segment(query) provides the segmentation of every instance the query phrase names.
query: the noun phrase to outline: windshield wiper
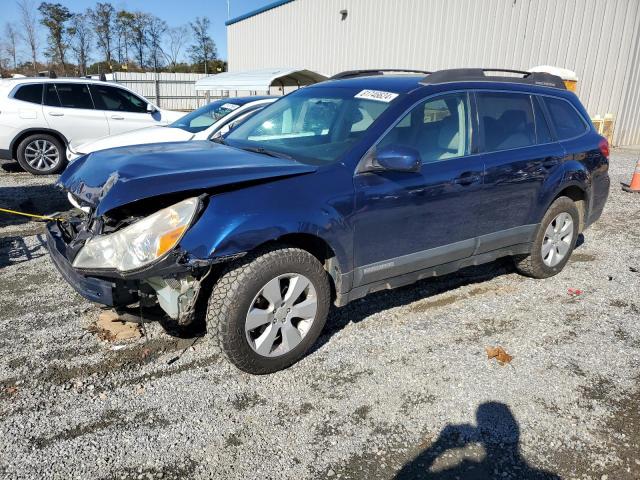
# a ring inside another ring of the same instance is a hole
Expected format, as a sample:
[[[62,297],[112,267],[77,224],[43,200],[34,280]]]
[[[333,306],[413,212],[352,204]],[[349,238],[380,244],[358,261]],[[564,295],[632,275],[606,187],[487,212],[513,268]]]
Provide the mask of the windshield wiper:
[[[226,145],[226,143],[223,137],[214,137],[216,138],[212,138],[211,141],[219,144]]]
[[[263,147],[238,147],[243,150],[261,154],[267,155],[272,157],[293,160],[293,157],[283,153],[270,150],[266,149]]]

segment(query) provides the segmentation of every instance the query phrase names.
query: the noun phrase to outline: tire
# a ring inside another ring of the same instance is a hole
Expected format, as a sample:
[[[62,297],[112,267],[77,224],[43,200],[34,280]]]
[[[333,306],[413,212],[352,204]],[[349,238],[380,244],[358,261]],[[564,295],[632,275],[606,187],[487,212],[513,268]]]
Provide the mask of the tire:
[[[66,167],[67,163],[64,144],[58,139],[52,135],[41,133],[43,134],[34,134],[27,137],[20,142],[17,149],[17,160],[21,167],[26,171],[35,175],[42,175],[55,174],[61,172]]]
[[[551,205],[545,214],[537,230],[530,255],[514,257],[516,269],[522,274],[531,277],[541,279],[553,276],[560,272],[568,261],[575,247],[579,231],[580,215],[574,202],[567,197],[559,197]],[[571,224],[566,226],[567,236],[563,237],[564,232],[555,233],[556,227],[563,221],[558,219],[566,219],[571,218]],[[544,250],[550,252],[546,255],[543,254],[543,243],[548,247]],[[561,258],[552,256],[564,252]],[[567,232],[571,232],[571,238],[569,239]],[[553,229],[552,237],[548,234]]]
[[[208,334],[212,336],[227,360],[241,370],[253,374],[268,374],[287,368],[302,358],[311,346],[315,343],[323,328],[329,311],[331,296],[328,275],[319,261],[305,250],[283,246],[257,251],[229,264],[213,287],[206,314]],[[296,298],[287,300],[287,294],[297,294],[296,284],[301,288],[308,281],[306,289]],[[250,331],[246,330],[259,321],[261,325]],[[279,297],[270,286],[278,285]],[[295,317],[299,313],[310,318]],[[315,298],[316,310],[311,307]],[[279,303],[283,307],[276,308]]]

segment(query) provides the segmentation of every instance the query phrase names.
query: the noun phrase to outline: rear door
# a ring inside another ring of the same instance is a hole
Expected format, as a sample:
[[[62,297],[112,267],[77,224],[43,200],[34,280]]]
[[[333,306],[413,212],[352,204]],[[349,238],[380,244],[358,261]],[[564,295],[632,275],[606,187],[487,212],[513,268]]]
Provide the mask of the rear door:
[[[103,113],[99,110],[95,110],[87,84],[83,83],[62,82],[58,83],[44,83],[44,89],[43,110],[45,118],[50,128],[59,132],[64,135],[68,142],[80,143],[102,137],[109,134],[107,121]]]
[[[160,125],[168,122],[162,121],[160,112],[148,112],[147,109],[148,102],[125,89],[114,86],[98,84],[91,84],[90,86],[92,95],[97,108],[103,111],[109,123],[109,127],[110,135],[126,132],[149,126],[156,124]]]
[[[478,226],[480,244],[477,253],[482,253],[511,245],[529,242],[535,232],[540,201],[545,189],[553,182],[560,183],[562,176],[561,161],[564,155],[563,147],[551,137],[550,130],[537,97],[526,93],[479,91],[476,95],[481,145],[484,152],[485,174],[482,192],[478,199],[482,206]]]

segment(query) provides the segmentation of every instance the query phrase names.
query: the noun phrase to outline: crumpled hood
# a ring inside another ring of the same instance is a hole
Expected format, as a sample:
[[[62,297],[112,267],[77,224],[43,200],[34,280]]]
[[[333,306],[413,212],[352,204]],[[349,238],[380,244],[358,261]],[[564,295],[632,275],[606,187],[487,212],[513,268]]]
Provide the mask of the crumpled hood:
[[[69,148],[74,152],[81,154],[86,154],[115,147],[168,142],[178,142],[191,140],[194,134],[179,128],[171,128],[159,125],[155,125],[119,134],[102,137],[98,139],[76,145],[72,143]]]
[[[257,181],[314,172],[316,167],[288,160],[245,151],[207,141],[186,142],[131,146],[99,151],[85,156],[70,164],[57,182],[61,187],[95,208],[97,216],[123,205],[147,198],[178,192],[196,192],[239,183]]]

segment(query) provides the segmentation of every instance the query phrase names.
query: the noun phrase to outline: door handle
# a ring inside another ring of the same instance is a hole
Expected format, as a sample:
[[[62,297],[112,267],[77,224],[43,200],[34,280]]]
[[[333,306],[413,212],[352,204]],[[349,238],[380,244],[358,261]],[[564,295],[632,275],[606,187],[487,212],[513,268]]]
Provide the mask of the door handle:
[[[452,179],[454,184],[458,184],[464,186],[476,183],[481,179],[480,175],[474,172],[465,172],[456,178]]]
[[[64,115],[64,113],[60,112],[48,112],[50,116],[59,117],[65,116]]]
[[[112,115],[111,118],[115,120],[124,120],[124,117],[122,116],[116,115]]]

